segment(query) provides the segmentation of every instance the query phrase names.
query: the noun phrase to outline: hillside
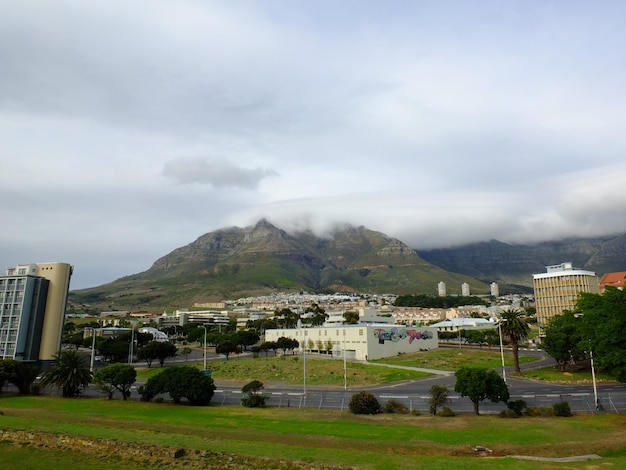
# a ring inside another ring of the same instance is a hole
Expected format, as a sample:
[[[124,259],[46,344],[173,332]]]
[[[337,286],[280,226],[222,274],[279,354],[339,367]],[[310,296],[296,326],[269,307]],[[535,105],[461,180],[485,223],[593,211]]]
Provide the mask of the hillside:
[[[261,219],[255,226],[246,228],[232,227],[208,233],[160,258],[146,272],[124,277],[106,285],[72,292],[69,299],[73,302],[96,305],[106,308],[157,308],[177,306],[181,307],[212,300],[233,299],[282,291],[377,293],[395,293],[400,294],[435,293],[439,281],[447,282],[449,294],[460,293],[461,283],[468,282],[474,294],[488,293],[488,285],[469,276],[448,272],[424,260],[410,247],[398,240],[365,228],[348,226],[338,229],[329,238],[321,238],[308,231],[296,234],[290,234]]]
[[[495,240],[452,248],[418,251],[420,257],[429,262],[446,270],[463,274],[487,281],[532,286],[532,274],[545,272],[545,266],[571,261],[575,267],[595,271],[598,277],[607,272],[626,271],[626,234],[586,239],[572,238],[559,241],[552,241],[529,245],[508,244]]]

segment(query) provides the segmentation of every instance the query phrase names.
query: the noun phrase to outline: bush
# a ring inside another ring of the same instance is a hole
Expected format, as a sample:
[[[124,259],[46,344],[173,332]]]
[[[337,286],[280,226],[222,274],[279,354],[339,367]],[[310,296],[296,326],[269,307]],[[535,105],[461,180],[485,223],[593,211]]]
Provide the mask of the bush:
[[[514,411],[510,409],[506,409],[501,411],[498,416],[501,418],[517,418],[521,415],[517,415]]]
[[[527,413],[528,407],[527,408],[527,403],[523,400],[519,399],[521,400],[517,400],[509,401],[507,404],[508,409],[516,415],[517,417],[522,416]]]
[[[534,417],[550,417],[555,415],[555,412],[553,407],[541,407],[533,406],[535,407],[530,407],[528,408],[528,412],[529,416]]]
[[[354,414],[377,414],[381,412],[381,407],[379,402],[375,396],[371,393],[362,391],[353,395],[349,403],[349,407],[350,411]]]
[[[242,393],[246,393],[248,395],[241,398],[241,402],[242,406],[251,407],[264,407],[267,397],[260,392],[264,388],[263,383],[257,380],[253,380],[247,384],[242,387]]]
[[[449,407],[445,407],[445,405],[437,414],[438,416],[443,417],[453,417],[456,415],[455,414]]]
[[[385,404],[383,408],[383,413],[389,413],[406,414],[409,412],[408,407],[399,401],[394,399],[389,399]]]
[[[410,414],[413,416],[419,416],[421,415],[421,411],[419,409],[415,408],[411,410]]]
[[[569,417],[573,416],[568,402],[561,402],[553,404],[553,408],[555,416],[562,417]]]

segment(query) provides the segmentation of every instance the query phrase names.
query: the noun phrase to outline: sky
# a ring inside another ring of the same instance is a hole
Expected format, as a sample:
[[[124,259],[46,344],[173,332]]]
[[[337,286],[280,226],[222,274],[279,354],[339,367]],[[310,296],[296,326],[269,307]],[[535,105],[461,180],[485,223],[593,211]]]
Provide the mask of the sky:
[[[416,249],[439,248],[494,239],[509,243],[531,243],[562,238],[609,235],[626,232],[626,131],[626,2],[619,0],[257,0],[94,0],[0,0],[0,219],[0,269],[25,263],[59,261],[75,265],[71,289],[92,287],[147,270],[155,260],[209,232],[231,226],[248,227],[263,218],[288,231],[311,229],[323,236],[337,224],[361,225],[397,238]]]

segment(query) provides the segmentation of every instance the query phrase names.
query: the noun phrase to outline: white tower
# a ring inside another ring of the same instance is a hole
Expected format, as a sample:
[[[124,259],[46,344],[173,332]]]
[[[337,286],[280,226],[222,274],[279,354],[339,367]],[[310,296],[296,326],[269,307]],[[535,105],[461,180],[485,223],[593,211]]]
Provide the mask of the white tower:
[[[444,297],[447,295],[446,292],[446,284],[443,282],[439,282],[438,285],[438,294],[440,297]]]
[[[462,297],[463,296],[470,296],[470,287],[468,283],[463,283],[461,286]]]
[[[499,288],[497,283],[496,282],[492,282],[490,285],[490,291],[492,296],[495,297],[499,297]]]

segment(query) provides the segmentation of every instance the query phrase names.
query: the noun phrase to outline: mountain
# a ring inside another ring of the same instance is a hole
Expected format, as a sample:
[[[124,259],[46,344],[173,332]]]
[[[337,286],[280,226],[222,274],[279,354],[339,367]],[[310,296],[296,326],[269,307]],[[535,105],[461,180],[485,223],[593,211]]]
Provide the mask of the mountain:
[[[106,285],[72,292],[69,297],[72,302],[91,304],[109,308],[143,308],[185,306],[212,300],[233,299],[282,291],[379,293],[413,294],[418,293],[436,293],[438,281],[446,282],[449,293],[460,293],[461,283],[468,282],[473,293],[488,293],[488,285],[469,276],[448,272],[424,260],[409,246],[382,233],[359,227],[346,226],[336,229],[328,238],[321,238],[308,231],[290,235],[264,219],[251,227],[244,228],[234,227],[221,229],[201,236],[188,245],[178,248],[159,259],[146,272],[124,277]]]
[[[596,272],[598,277],[607,272],[626,271],[626,234],[593,238],[572,238],[559,241],[544,242],[530,245],[508,244],[496,240],[443,249],[418,250],[419,257],[445,270],[464,274],[481,280],[526,286],[532,286],[532,274],[545,272],[545,266],[571,261],[575,267]]]

